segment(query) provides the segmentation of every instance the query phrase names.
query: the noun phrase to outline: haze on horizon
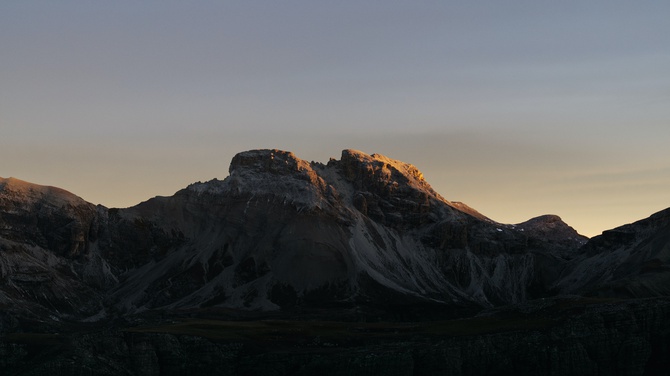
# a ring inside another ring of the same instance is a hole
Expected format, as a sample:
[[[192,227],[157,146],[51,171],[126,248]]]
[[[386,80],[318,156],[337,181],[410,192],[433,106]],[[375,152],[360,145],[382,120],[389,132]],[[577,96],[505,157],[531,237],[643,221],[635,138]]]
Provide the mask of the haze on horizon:
[[[449,200],[462,201],[496,221],[514,224],[542,214],[553,213],[587,236],[642,218],[670,206],[670,27],[670,3],[609,1],[475,1],[471,2],[345,1],[330,4],[305,1],[270,2],[164,1],[131,2],[43,1],[1,2],[0,8],[0,175],[64,188],[94,203],[112,207],[128,207],[157,195],[169,195],[193,182],[226,178],[229,161],[239,151],[262,148],[290,150],[302,159],[326,162],[348,148],[381,154],[416,165],[436,191]]]

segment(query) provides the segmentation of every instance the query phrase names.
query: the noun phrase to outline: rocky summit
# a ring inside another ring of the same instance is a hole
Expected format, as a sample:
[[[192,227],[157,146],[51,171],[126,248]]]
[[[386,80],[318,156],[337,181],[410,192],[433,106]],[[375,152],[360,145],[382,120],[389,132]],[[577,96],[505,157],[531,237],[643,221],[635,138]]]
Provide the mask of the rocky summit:
[[[83,374],[150,374],[158,369],[186,375],[187,354],[197,348],[209,350],[199,362],[207,373],[227,368],[229,374],[259,374],[243,367],[265,361],[287,367],[273,374],[356,374],[352,369],[381,374],[415,374],[423,366],[428,371],[475,375],[483,364],[459,351],[459,360],[448,361],[455,348],[478,349],[493,362],[501,357],[493,351],[509,337],[534,345],[522,349],[534,366],[507,363],[503,370],[527,375],[558,365],[551,374],[604,373],[617,355],[609,350],[594,355],[600,345],[610,348],[621,345],[621,331],[637,336],[642,353],[631,353],[622,374],[651,374],[665,366],[670,328],[666,323],[670,310],[666,301],[670,284],[670,209],[587,240],[555,215],[544,215],[519,224],[500,224],[462,203],[449,201],[433,190],[416,167],[387,157],[348,149],[326,164],[303,161],[292,153],[279,150],[251,150],[234,156],[226,179],[195,183],[168,197],[156,197],[128,209],[114,209],[93,205],[64,190],[32,184],[13,178],[0,180],[0,330],[3,334],[0,368],[15,374],[47,374],[50,368]],[[266,346],[289,343],[296,350],[284,358],[272,358],[272,349],[248,352],[249,341]],[[553,344],[566,349],[550,354],[537,350],[568,329],[574,334]],[[359,359],[362,364],[350,364],[347,372],[323,359]],[[149,358],[131,361],[124,357],[141,343]],[[387,369],[380,363],[364,364],[371,353],[389,356]],[[283,328],[263,334],[269,319],[278,320]],[[580,359],[574,358],[576,342],[588,350]],[[309,323],[324,322],[318,331],[304,327]],[[441,344],[424,352],[424,341]],[[615,320],[621,326],[614,329],[602,320]],[[329,345],[313,339],[330,336]],[[594,324],[599,333],[584,334]]]

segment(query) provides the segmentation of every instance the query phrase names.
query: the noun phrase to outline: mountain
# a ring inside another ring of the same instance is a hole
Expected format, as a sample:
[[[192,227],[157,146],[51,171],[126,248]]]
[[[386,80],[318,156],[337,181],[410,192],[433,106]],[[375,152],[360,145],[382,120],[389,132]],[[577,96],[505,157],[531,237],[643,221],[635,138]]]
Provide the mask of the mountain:
[[[59,188],[36,185],[12,178],[0,180],[0,333],[69,331],[68,325],[91,325],[118,328],[148,321],[162,323],[181,316],[212,318],[296,317],[324,320],[439,320],[487,315],[531,322],[572,322],[572,306],[596,302],[596,308],[586,308],[590,322],[600,322],[612,302],[669,295],[670,209],[587,240],[555,215],[543,215],[515,225],[498,223],[462,203],[448,201],[433,190],[416,167],[381,155],[344,149],[339,160],[332,159],[326,164],[301,160],[288,151],[254,150],[237,154],[231,162],[227,179],[194,183],[169,197],[156,197],[130,208],[119,209],[97,206]],[[659,315],[666,315],[666,303],[639,303]],[[620,328],[638,326],[638,315],[632,322],[623,314]],[[645,342],[652,352],[665,345],[667,337],[661,337],[654,346]],[[654,331],[664,332],[663,320],[654,321]],[[77,337],[71,348],[85,348],[82,337]],[[652,338],[640,331],[641,342]],[[131,345],[118,342],[120,350]]]
[[[3,254],[2,265],[3,299],[15,306],[67,317],[104,316],[111,312],[136,313],[152,309],[184,309],[215,306],[232,308],[272,310],[300,305],[404,305],[420,303],[453,305],[458,307],[487,306],[520,302],[551,289],[550,281],[541,281],[545,259],[558,263],[587,240],[555,216],[540,217],[516,226],[497,223],[462,203],[449,202],[434,191],[414,166],[379,155],[345,149],[340,160],[332,160],[327,164],[309,163],[288,152],[276,150],[255,150],[237,154],[232,160],[227,179],[193,184],[170,197],[157,197],[127,209],[109,209],[91,204],[61,189],[34,185],[14,179],[3,179],[0,194]]]

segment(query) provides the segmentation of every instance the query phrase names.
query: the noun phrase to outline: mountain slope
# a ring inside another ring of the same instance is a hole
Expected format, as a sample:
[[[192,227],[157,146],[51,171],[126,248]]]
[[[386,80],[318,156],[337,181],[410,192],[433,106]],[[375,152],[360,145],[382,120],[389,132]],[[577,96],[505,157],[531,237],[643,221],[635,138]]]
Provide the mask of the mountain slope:
[[[14,178],[0,179],[0,304],[3,314],[19,313],[27,317],[79,317],[101,310],[102,292],[116,281],[115,276],[108,270],[106,262],[98,253],[95,247],[100,209],[70,193],[58,188],[35,185]]]
[[[571,266],[558,283],[561,291],[588,295],[629,298],[664,296],[670,295],[670,209],[665,209],[645,219],[604,232],[599,236],[592,238],[580,251],[578,257],[571,261]]]

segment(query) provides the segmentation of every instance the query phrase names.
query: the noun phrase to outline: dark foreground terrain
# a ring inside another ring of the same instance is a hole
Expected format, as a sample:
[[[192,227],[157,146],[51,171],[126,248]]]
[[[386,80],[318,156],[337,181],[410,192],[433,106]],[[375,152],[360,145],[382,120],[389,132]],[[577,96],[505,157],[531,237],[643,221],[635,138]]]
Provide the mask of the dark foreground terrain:
[[[169,197],[156,197],[125,210],[97,206],[61,189],[0,177],[0,375],[433,375],[537,375],[670,375],[670,208],[588,240],[555,215],[543,215],[518,224],[500,224],[460,202],[447,201],[430,187],[417,167],[379,155],[350,150],[325,164],[301,160],[291,153],[278,150],[252,150],[234,156],[227,179],[193,184]]]
[[[83,324],[79,323],[61,324],[59,331],[7,333],[0,344],[0,369],[3,375],[340,375],[666,375],[670,369],[670,299],[641,299],[624,301],[573,297],[529,302],[524,305],[487,310],[469,318],[421,321],[348,321],[353,312],[341,311],[340,321],[326,321],[316,318],[321,312],[265,315],[243,320],[236,311],[192,312],[169,318],[146,315],[134,323]]]

